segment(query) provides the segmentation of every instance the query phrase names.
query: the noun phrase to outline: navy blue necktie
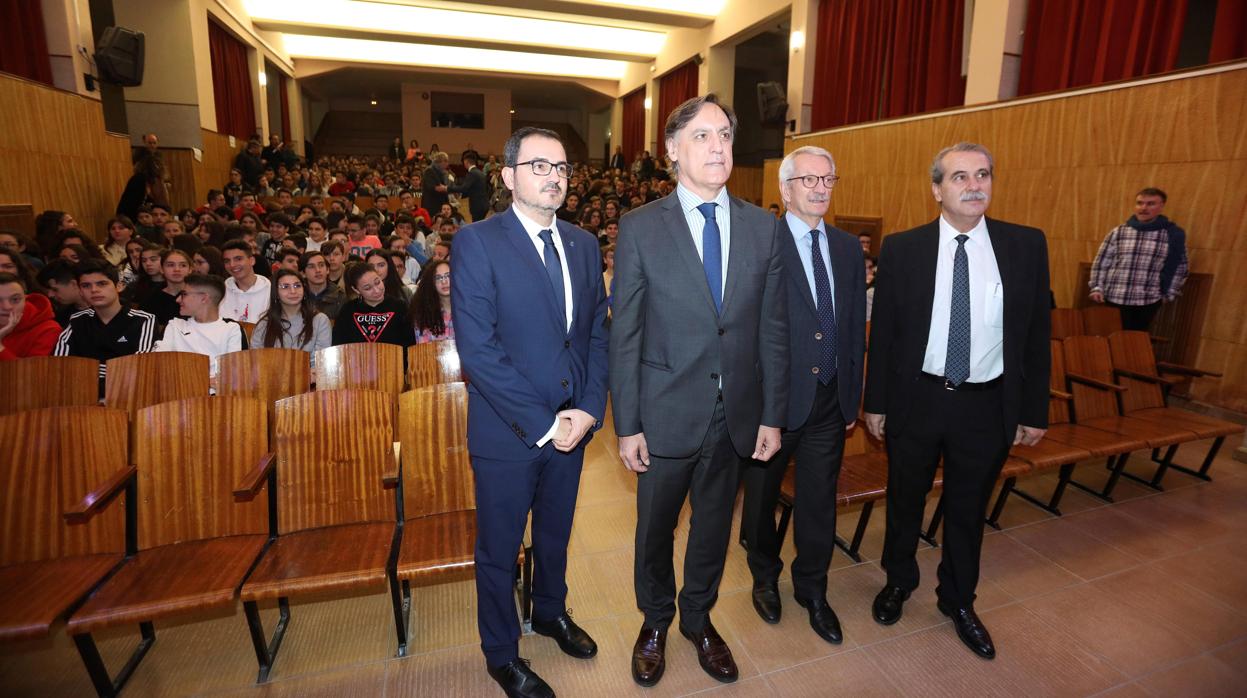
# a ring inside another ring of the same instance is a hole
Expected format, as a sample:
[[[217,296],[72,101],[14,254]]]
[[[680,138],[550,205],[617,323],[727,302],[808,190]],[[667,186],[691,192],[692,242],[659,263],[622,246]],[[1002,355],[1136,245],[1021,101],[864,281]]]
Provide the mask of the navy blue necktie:
[[[831,286],[828,271],[822,256],[819,241],[820,231],[814,228],[811,232],[811,242],[812,264],[817,305],[817,315],[820,327],[819,381],[826,386],[837,373],[837,331]]]
[[[553,242],[551,230],[547,229],[539,232],[539,236],[544,244],[544,260],[546,271],[554,293],[559,312],[560,324],[566,328],[566,300],[562,268],[558,251]]]
[[[716,314],[721,313],[722,295],[722,263],[720,233],[715,217],[716,204],[712,202],[700,204],[697,208],[705,219],[702,235],[702,257],[703,265],[710,292],[716,309]]]
[[[950,308],[950,318],[946,356],[945,379],[953,385],[958,386],[968,378],[970,372],[971,323],[968,263],[968,256],[965,249],[965,242],[969,239],[966,234],[958,234],[955,239],[958,245],[954,257],[953,275]]]

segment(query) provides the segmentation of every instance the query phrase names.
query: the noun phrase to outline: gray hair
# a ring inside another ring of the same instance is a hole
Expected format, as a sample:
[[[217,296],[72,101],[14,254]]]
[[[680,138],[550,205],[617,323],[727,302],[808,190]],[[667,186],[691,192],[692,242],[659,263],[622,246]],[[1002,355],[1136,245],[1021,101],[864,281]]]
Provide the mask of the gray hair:
[[[514,167],[518,161],[518,155],[523,141],[532,136],[539,136],[551,139],[561,143],[561,138],[558,133],[548,129],[533,127],[522,127],[514,132],[506,141],[504,147],[504,167]]]
[[[802,146],[792,151],[785,156],[780,165],[779,170],[779,183],[782,188],[787,181],[794,176],[796,158],[802,155],[809,155],[823,157],[829,162],[834,174],[836,167],[834,159],[830,152],[821,147],[813,146]]]
[[[984,146],[975,143],[963,141],[951,146],[944,148],[937,153],[931,165],[931,181],[935,184],[942,183],[945,173],[943,166],[943,158],[951,152],[977,152],[987,157],[989,173],[994,174],[994,160],[989,150]]]

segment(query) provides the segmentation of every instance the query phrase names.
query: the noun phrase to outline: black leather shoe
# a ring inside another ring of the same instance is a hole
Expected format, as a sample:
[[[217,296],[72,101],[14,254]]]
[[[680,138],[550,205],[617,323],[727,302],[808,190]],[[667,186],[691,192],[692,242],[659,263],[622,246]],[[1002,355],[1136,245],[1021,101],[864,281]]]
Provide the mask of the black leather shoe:
[[[665,670],[665,643],[667,635],[667,630],[643,626],[634,645],[632,661],[632,676],[637,684],[647,688],[656,685],[662,677]]]
[[[719,681],[729,683],[736,681],[738,677],[738,669],[730,650],[708,619],[700,632],[691,632],[681,627],[681,633],[693,644],[696,649],[700,665],[707,674]]]
[[[518,658],[500,667],[488,667],[488,673],[500,686],[509,698],[554,698],[555,694],[551,687],[530,668],[527,660]]]
[[[572,620],[569,613],[565,613],[549,621],[539,621],[534,618],[532,622],[532,628],[535,633],[555,639],[560,648],[564,653],[577,658],[586,659],[594,657],[597,652],[597,645],[589,635]]]
[[[755,583],[752,593],[753,606],[760,617],[769,624],[780,623],[782,607],[777,584],[773,583]]]
[[[840,644],[843,639],[842,630],[837,616],[824,597],[813,600],[808,600],[797,598],[797,603],[809,612],[810,625],[819,636],[826,641],[833,644]]]
[[[898,586],[890,585],[885,585],[876,597],[873,603],[872,610],[874,619],[881,625],[891,625],[897,622],[902,616],[904,602],[910,597],[910,592]]]
[[[954,608],[939,599],[937,606],[941,613],[951,618],[958,636],[962,642],[976,654],[986,659],[993,659],[996,653],[992,639],[988,631],[976,614],[972,607]]]

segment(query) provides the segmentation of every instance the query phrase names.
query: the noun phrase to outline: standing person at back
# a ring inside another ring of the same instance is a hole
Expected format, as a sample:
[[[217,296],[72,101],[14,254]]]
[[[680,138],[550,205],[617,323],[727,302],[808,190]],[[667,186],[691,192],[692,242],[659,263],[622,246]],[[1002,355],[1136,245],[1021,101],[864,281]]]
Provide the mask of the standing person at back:
[[[598,645],[572,620],[566,607],[567,551],[586,444],[591,432],[601,427],[607,395],[607,358],[606,303],[597,244],[588,232],[554,218],[567,190],[571,169],[558,134],[543,129],[521,128],[506,141],[503,181],[514,194],[514,205],[506,212],[467,226],[456,235],[451,306],[459,356],[469,385],[468,446],[475,478],[477,537],[475,552],[478,624],[488,672],[509,696],[554,696],[553,691],[518,654],[520,633],[513,596],[514,564],[531,510],[534,566],[532,625],[537,634],[552,637],[564,653],[583,660],[595,656]],[[424,278],[421,291],[436,280]]]
[[[937,466],[943,460],[944,535],[936,592],[938,610],[951,617],[958,636],[973,652],[988,660],[995,656],[994,643],[974,608],[987,503],[1012,444],[1035,445],[1046,431],[1050,373],[1048,256],[1045,238],[1041,230],[984,217],[993,191],[994,164],[988,149],[975,143],[958,143],[937,153],[931,168],[931,190],[941,210],[937,220],[884,238],[876,283],[864,407],[866,426],[876,438],[886,440],[888,463],[886,535],[881,561],[888,579],[872,605],[875,621],[887,626],[900,620],[905,602],[920,583],[916,552],[926,501]]]
[[[616,251],[610,364],[612,401],[620,456],[628,469],[638,474],[634,585],[644,622],[633,648],[632,673],[636,683],[652,687],[664,674],[666,636],[677,610],[672,538],[685,500],[690,499],[693,515],[685,557],[684,586],[679,595],[679,631],[693,643],[703,670],[719,681],[734,682],[739,674],[730,650],[710,620],[726,556],[741,459],[750,455],[766,462],[781,446],[780,431],[786,420],[789,361],[787,307],[777,220],[770,213],[727,194],[737,119],[713,94],[685,101],[668,116],[664,136],[679,180],[674,194],[626,214],[621,221]]]
[[[468,198],[469,211],[473,222],[483,221],[488,212],[491,192],[487,179],[479,166],[479,155],[474,151],[467,151],[462,156],[462,163],[467,169],[467,173],[462,181],[453,183],[448,186],[448,191]]]
[[[1162,302],[1172,302],[1178,297],[1188,275],[1188,262],[1185,244],[1186,234],[1184,230],[1162,214],[1167,200],[1166,192],[1149,186],[1137,193],[1135,200],[1135,213],[1128,221],[1112,230],[1102,243],[1093,262],[1089,282],[1091,300],[1097,303],[1106,303],[1120,310],[1123,329],[1147,332]]]

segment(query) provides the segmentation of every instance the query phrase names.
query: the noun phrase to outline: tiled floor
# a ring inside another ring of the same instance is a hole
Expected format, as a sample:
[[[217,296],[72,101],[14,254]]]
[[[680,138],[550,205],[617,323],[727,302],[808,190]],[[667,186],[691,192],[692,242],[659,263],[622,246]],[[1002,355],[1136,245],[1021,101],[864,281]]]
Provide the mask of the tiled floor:
[[[950,625],[936,610],[931,586],[940,551],[923,547],[919,556],[924,582],[895,626],[881,627],[870,619],[870,602],[885,578],[877,562],[882,543],[884,515],[878,506],[862,548],[866,561],[857,565],[837,553],[830,578],[829,599],[841,618],[846,636],[842,646],[829,645],[813,634],[784,577],[785,616],[773,627],[756,617],[749,598],[750,578],[742,550],[733,543],[713,619],[736,655],[742,678],[735,685],[720,685],[701,672],[690,644],[675,635],[669,641],[667,674],[655,689],[640,689],[629,678],[629,653],[640,623],[631,586],[635,483],[613,455],[614,440],[604,433],[589,446],[570,551],[568,606],[601,647],[590,662],[567,658],[548,638],[523,638],[520,651],[561,695],[884,696],[1247,696],[1247,466],[1222,454],[1214,466],[1212,484],[1171,472],[1160,495],[1123,480],[1113,506],[1071,489],[1058,520],[1015,497],[1001,518],[1005,529],[986,536],[977,609],[995,637],[999,655],[993,663],[979,660],[958,642]],[[158,640],[124,692],[132,696],[211,695],[500,696],[484,671],[476,637],[474,588],[468,581],[415,590],[411,656],[396,660],[388,595],[294,602],[290,627],[268,685],[255,687],[255,662],[240,607],[229,613],[157,624]],[[0,657],[0,695],[85,696],[92,692],[76,652],[62,630],[46,641],[6,647]],[[114,670],[132,650],[138,633],[126,630],[100,638],[105,659]],[[1050,493],[1055,475],[1038,475],[1019,483],[1031,492]],[[1078,468],[1078,477],[1092,483],[1104,481],[1103,463],[1087,463]],[[1183,446],[1182,459],[1195,462],[1208,443]],[[852,530],[857,509],[841,513],[841,530]],[[682,550],[687,518],[677,535]]]

